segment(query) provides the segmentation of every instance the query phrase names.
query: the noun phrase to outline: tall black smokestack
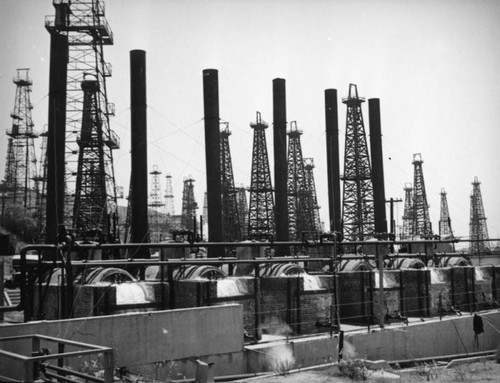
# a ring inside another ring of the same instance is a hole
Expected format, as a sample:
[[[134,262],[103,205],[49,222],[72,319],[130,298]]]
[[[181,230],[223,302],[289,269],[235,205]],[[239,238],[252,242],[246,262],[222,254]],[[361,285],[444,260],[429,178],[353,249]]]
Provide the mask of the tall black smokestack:
[[[148,213],[148,176],[147,153],[147,111],[146,88],[146,52],[143,50],[131,50],[130,55],[131,114],[131,178],[130,183],[131,227],[131,243],[141,243],[149,241]],[[150,258],[149,251],[143,251],[137,256],[143,258]]]
[[[273,125],[274,153],[275,213],[276,237],[276,241],[289,241],[288,229],[287,190],[287,164],[286,141],[286,92],[284,79],[277,78],[273,80]],[[277,256],[289,255],[289,249],[286,247],[279,247],[275,249]]]
[[[222,242],[223,237],[222,222],[222,204],[221,197],[222,193],[221,180],[220,145],[220,130],[218,80],[218,71],[214,69],[204,69],[203,74],[204,108],[205,133],[206,171],[207,175],[207,197],[208,219],[208,228],[209,242]],[[217,257],[221,255],[219,249],[215,248],[208,248],[208,257]]]
[[[330,232],[342,232],[341,221],[341,201],[340,178],[339,145],[338,115],[337,96],[337,89],[325,89],[325,113],[326,133],[327,155],[328,194],[329,206]]]
[[[383,159],[382,147],[381,130],[380,105],[380,100],[376,98],[368,99],[369,113],[370,137],[370,143],[372,166],[372,175],[374,202],[375,226],[375,233],[387,233],[387,225],[385,203],[385,189],[384,182]]]
[[[52,244],[57,242],[58,230],[58,226],[64,225],[65,171],[65,146],[66,102],[66,90],[67,74],[68,52],[68,38],[66,34],[59,34],[55,29],[51,34],[50,59],[49,90],[48,125],[47,144],[47,170],[46,243]]]

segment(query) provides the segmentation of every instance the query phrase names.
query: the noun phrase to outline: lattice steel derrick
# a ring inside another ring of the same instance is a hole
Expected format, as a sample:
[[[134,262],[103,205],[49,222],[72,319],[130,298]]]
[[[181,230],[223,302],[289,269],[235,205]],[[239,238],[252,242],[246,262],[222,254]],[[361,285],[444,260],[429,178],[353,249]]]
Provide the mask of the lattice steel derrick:
[[[6,164],[4,188],[5,188],[6,198],[13,203],[34,211],[36,207],[36,198],[40,191],[37,189],[35,180],[37,176],[37,162],[34,143],[34,139],[39,136],[33,131],[34,124],[32,120],[32,105],[30,99],[30,94],[32,90],[32,81],[30,77],[28,68],[17,69],[17,74],[13,81],[16,86],[16,91],[14,109],[10,115],[12,119],[12,124],[11,128],[7,130],[8,140],[7,159]]]
[[[444,188],[442,188],[440,194],[441,197],[440,202],[440,213],[439,230],[439,234],[441,238],[453,238],[453,233],[451,225],[451,219],[449,213],[448,205],[447,200],[447,194]]]
[[[196,209],[198,209],[198,206],[195,200],[194,193],[194,184],[195,180],[191,178],[185,178],[184,181],[183,195],[182,204],[182,208],[181,225],[183,229],[188,230],[195,230],[194,221],[196,218]]]
[[[306,185],[306,189],[308,193],[310,211],[309,212],[310,218],[313,223],[313,230],[317,231],[321,231],[321,221],[319,211],[320,207],[318,204],[317,196],[314,177],[313,170],[315,166],[313,158],[304,158],[305,180]]]
[[[303,132],[297,128],[297,122],[292,120],[288,133],[288,148],[287,153],[288,157],[287,168],[287,196],[289,235],[290,240],[300,240],[302,231],[313,231],[313,222],[310,215],[309,197],[306,187],[305,172],[300,137]]]
[[[104,60],[103,49],[104,45],[113,45],[113,35],[105,17],[105,9],[103,0],[60,0],[66,4],[70,11],[65,22],[57,21],[51,16],[47,17],[45,23],[47,30],[51,32],[56,29],[67,34],[69,43],[67,78],[66,129],[65,182],[66,191],[65,204],[68,208],[74,205],[74,199],[76,195],[80,147],[78,143],[82,122],[85,96],[80,87],[86,76],[90,75],[94,77],[98,85],[96,95],[97,109],[101,126],[101,139],[105,144],[102,149],[102,162],[104,166],[103,176],[105,181],[105,196],[109,215],[115,214],[117,202],[112,150],[119,148],[119,140],[117,136],[110,128],[109,117],[114,114],[114,105],[108,102],[106,86],[106,78],[111,76],[111,65]],[[95,222],[99,218],[92,218]],[[98,216],[102,212],[97,211]],[[73,222],[73,226],[79,224]]]
[[[38,227],[38,231],[40,235],[45,232],[46,212],[46,201],[47,167],[47,131],[41,133],[40,136],[42,140],[41,147],[39,152],[40,156],[39,166],[37,170],[37,175],[34,179],[36,187],[37,192],[36,203],[36,216]]]
[[[172,175],[168,173],[167,172],[166,179],[165,200],[165,207],[166,213],[168,216],[172,216],[175,214],[174,199],[173,189],[172,182]]]
[[[236,193],[238,211],[238,217],[240,221],[241,235],[242,240],[248,238],[248,216],[249,212],[246,193],[246,189],[243,185],[236,188],[237,195]]]
[[[432,230],[429,213],[429,207],[427,201],[422,165],[423,161],[420,153],[418,153],[413,155],[414,175],[414,181],[413,185],[414,189],[413,194],[413,210],[412,235],[415,236],[426,237],[432,235]]]
[[[155,164],[151,173],[150,171],[151,179],[151,187],[149,206],[151,208],[150,213],[151,215],[149,220],[150,224],[150,236],[151,242],[160,242],[162,238],[161,238],[160,215],[162,209],[165,205],[162,201],[162,195],[161,190],[160,177],[161,173]]]
[[[248,237],[250,238],[265,234],[275,235],[274,205],[273,194],[265,134],[265,130],[269,125],[263,121],[259,112],[257,111],[256,122],[249,124],[254,130],[251,177],[249,210],[248,229]]]
[[[107,234],[108,228],[108,218],[104,158],[104,146],[102,130],[101,116],[98,110],[99,106],[97,96],[99,86],[97,80],[84,80],[81,85],[84,96],[81,131],[77,140],[79,152],[73,212],[73,228],[81,235],[85,235],[89,232],[94,230],[103,234]]]
[[[237,192],[235,188],[231,156],[229,142],[229,137],[231,133],[228,126],[228,123],[224,123],[224,127],[221,131],[220,136],[221,174],[222,196],[222,216],[224,241],[240,241],[242,238],[237,200]]]
[[[488,244],[489,237],[487,227],[486,220],[480,187],[480,183],[477,177],[474,177],[473,188],[471,196],[469,234],[472,241],[470,244],[470,252],[473,254],[483,253],[489,251],[489,242]]]
[[[361,105],[365,100],[359,97],[356,84],[350,84],[348,97],[343,99],[343,103],[347,105],[345,144],[344,167],[344,175],[340,178],[344,181],[343,192],[343,210],[342,214],[343,220],[344,237],[349,240],[364,240],[371,237],[374,231],[374,212],[373,189],[371,174],[370,157],[369,157]]]
[[[403,223],[403,227],[401,235],[401,239],[406,240],[413,238],[413,233],[412,229],[413,225],[413,187],[411,183],[406,183],[404,188],[405,194],[404,204]]]

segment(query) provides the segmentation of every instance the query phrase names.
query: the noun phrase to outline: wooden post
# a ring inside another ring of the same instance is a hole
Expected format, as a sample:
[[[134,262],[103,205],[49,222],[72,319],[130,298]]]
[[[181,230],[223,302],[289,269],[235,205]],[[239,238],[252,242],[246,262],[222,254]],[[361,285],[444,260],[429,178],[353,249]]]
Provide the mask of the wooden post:
[[[104,378],[104,383],[113,383],[114,381],[114,353],[112,349],[109,350],[105,351],[104,350],[103,356]]]

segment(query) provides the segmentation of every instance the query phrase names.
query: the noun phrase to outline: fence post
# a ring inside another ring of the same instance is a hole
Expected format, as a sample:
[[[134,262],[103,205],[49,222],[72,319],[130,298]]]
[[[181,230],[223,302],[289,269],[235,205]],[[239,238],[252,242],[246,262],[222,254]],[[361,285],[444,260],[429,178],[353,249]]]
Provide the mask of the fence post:
[[[104,383],[113,383],[114,381],[114,353],[112,349],[111,349],[104,351],[103,355],[104,375]]]

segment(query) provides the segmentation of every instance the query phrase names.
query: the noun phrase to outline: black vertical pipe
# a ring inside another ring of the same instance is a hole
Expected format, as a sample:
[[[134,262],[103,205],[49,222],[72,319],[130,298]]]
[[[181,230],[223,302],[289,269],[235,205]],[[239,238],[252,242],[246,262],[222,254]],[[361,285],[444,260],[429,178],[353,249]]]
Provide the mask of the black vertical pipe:
[[[341,206],[340,173],[339,146],[338,112],[337,99],[337,89],[325,89],[325,111],[326,133],[327,155],[328,194],[329,206],[330,228],[330,232],[342,232],[341,221]]]
[[[372,176],[374,203],[375,227],[375,233],[387,233],[387,224],[385,202],[386,204],[385,194],[382,145],[380,110],[380,100],[377,98],[368,99],[369,113],[370,135],[370,143],[372,166]]]
[[[214,69],[204,69],[203,74],[204,111],[205,129],[205,152],[206,158],[207,192],[208,224],[208,234],[209,242],[222,242],[222,204],[221,197],[222,193],[221,180],[220,141],[220,130],[218,80],[218,71]],[[220,249],[214,248],[208,248],[208,257],[216,257],[221,256]]]
[[[277,78],[273,80],[273,129],[274,151],[275,211],[276,241],[288,241],[288,225],[287,182],[287,164],[286,141],[286,92],[284,79]],[[277,256],[289,255],[289,248],[277,246],[275,252]]]
[[[390,203],[390,232],[391,234],[395,234],[395,230],[394,211],[394,198],[391,197],[389,201]]]
[[[68,36],[54,31],[51,33],[50,54],[49,91],[48,124],[47,145],[47,174],[46,227],[46,243],[53,244],[57,242],[59,226],[64,224],[65,173],[65,157],[66,91],[67,75],[68,53]]]
[[[131,243],[141,243],[148,242],[149,238],[148,215],[148,189],[147,148],[147,110],[146,87],[146,52],[143,50],[132,50],[130,53],[130,79],[131,101],[131,177],[130,181],[131,229]],[[150,253],[146,250],[137,254],[138,257],[145,258],[150,258]]]

